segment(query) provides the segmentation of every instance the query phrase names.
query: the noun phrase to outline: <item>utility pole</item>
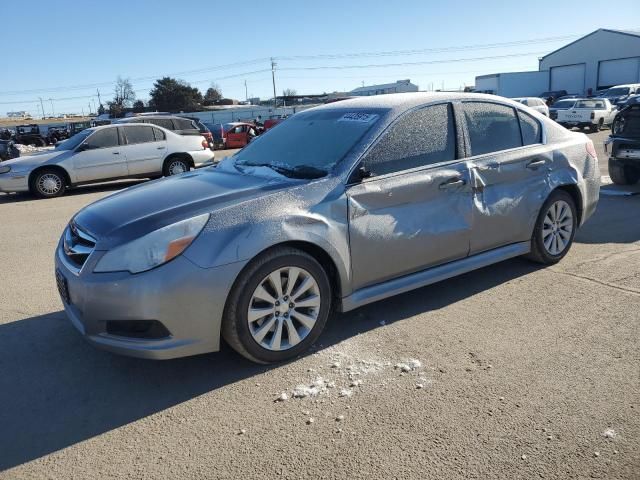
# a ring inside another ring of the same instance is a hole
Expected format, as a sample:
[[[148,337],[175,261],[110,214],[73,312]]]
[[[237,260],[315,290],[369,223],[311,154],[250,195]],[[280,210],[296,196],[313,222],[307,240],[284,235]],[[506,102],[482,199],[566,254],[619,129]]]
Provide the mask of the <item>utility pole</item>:
[[[99,89],[95,89],[97,90],[98,102],[98,104],[101,106],[102,105],[100,95]]]
[[[40,101],[42,112],[42,119],[46,118],[45,117],[45,114],[43,105],[43,101],[42,97],[38,97]]]
[[[49,100],[51,103],[52,113],[52,117],[55,117],[55,115],[53,103],[53,99],[51,98],[49,98]]]
[[[89,114],[90,116],[92,112],[91,109],[91,102],[89,102],[88,105]]]
[[[272,81],[273,85],[274,103],[274,114],[277,107],[276,84],[275,81],[275,68],[278,64],[274,61],[273,57],[271,57],[271,61]]]
[[[244,82],[245,90],[245,101],[248,101],[248,97],[247,82],[245,78]]]

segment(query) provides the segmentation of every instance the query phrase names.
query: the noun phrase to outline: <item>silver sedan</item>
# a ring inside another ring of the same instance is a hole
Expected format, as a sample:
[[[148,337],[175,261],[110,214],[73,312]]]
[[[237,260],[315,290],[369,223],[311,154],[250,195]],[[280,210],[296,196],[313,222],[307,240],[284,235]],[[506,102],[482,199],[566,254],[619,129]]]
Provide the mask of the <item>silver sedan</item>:
[[[244,357],[263,363],[283,361],[305,352],[320,335],[331,312],[349,310],[522,254],[541,264],[555,264],[568,253],[577,229],[594,213],[599,195],[599,172],[593,143],[583,134],[567,131],[548,118],[516,102],[487,95],[410,93],[348,100],[300,112],[256,140],[218,166],[129,188],[84,208],[68,223],[55,254],[57,284],[68,317],[89,342],[114,352],[148,358],[171,358],[219,350],[221,337]]]
[[[87,129],[60,143],[54,149],[0,163],[0,192],[31,192],[35,195],[44,198],[62,196],[68,187],[125,178],[144,178],[182,173],[190,169],[212,164],[214,160],[214,153],[210,150],[204,136],[181,136],[161,127],[130,124],[112,125]]]

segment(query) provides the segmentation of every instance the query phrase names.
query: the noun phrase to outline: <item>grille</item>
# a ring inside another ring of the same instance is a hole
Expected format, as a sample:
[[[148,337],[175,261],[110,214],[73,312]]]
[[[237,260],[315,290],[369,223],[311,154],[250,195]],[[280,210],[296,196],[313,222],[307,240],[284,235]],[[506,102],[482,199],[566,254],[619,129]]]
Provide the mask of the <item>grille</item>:
[[[71,263],[79,268],[83,266],[89,256],[93,251],[95,247],[96,241],[94,238],[82,230],[72,221],[65,232],[64,241],[64,252],[65,256]]]

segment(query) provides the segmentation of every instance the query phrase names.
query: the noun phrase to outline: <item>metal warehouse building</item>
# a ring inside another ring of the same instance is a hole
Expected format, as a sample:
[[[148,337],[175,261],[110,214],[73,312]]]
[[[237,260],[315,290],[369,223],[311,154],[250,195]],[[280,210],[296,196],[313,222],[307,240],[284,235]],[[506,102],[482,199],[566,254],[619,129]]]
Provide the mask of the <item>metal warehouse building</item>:
[[[606,29],[599,29],[540,58],[538,72],[525,72],[531,74],[528,78],[522,73],[505,73],[476,77],[476,90],[493,90],[497,95],[510,96],[519,96],[538,95],[545,90],[565,90],[569,93],[583,95],[616,85],[632,83],[640,83],[640,32],[625,31]],[[541,88],[541,79],[545,88]],[[515,78],[516,74],[521,78]]]

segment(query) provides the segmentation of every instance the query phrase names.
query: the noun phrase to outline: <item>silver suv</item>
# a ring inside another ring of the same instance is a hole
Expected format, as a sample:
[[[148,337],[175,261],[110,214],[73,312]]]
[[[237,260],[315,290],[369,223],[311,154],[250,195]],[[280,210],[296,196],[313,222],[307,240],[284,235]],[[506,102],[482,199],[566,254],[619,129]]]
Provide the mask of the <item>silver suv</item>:
[[[545,265],[560,261],[568,252],[577,229],[594,213],[599,195],[599,172],[593,143],[583,134],[570,132],[522,104],[488,95],[411,93],[378,96],[348,100],[300,112],[215,167],[130,188],[85,207],[71,221],[60,241],[55,256],[57,284],[68,316],[80,332],[94,345],[119,353],[150,358],[170,358],[219,350],[221,336],[244,357],[262,363],[283,361],[304,352],[319,337],[331,312],[348,310],[522,254]]]

